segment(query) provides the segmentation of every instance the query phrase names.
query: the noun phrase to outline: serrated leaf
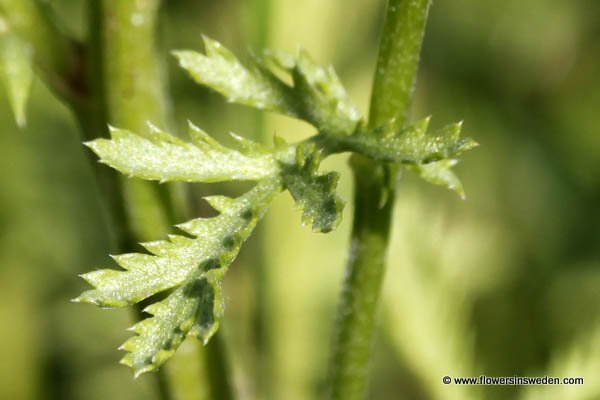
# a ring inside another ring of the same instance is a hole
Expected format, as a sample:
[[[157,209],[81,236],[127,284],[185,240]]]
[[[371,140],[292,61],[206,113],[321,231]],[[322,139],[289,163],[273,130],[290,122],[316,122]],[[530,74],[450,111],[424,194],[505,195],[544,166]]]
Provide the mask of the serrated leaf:
[[[138,334],[128,339],[119,349],[129,352],[122,358],[121,363],[130,367],[134,370],[136,377],[143,373],[156,369],[171,357],[188,334],[196,335],[204,342],[208,341],[218,328],[223,309],[221,290],[218,282],[220,278],[213,277],[215,271],[209,271],[203,276],[191,277],[186,284],[181,286],[164,300],[147,307],[144,311],[154,316],[141,321],[130,329]]]
[[[397,128],[395,120],[391,120],[386,124],[378,128],[373,132],[359,129],[352,135],[334,137],[345,150],[358,152],[378,161],[407,164],[425,164],[445,159],[453,158],[478,145],[472,138],[460,138],[461,123],[451,124],[431,134],[427,134],[429,117],[404,128]]]
[[[189,133],[192,141],[186,142],[151,126],[149,135],[143,136],[121,129],[111,128],[111,139],[98,139],[85,143],[99,156],[101,161],[127,175],[145,179],[165,181],[211,182],[239,180],[259,180],[277,174],[277,162],[272,154],[258,151],[259,144],[249,145],[250,141],[243,139],[243,152],[225,147],[198,128],[190,123]]]
[[[320,162],[320,153],[316,150],[314,145],[299,145],[296,154],[296,163],[282,166],[284,186],[303,210],[302,217],[303,224],[311,224],[314,232],[328,232],[336,228],[341,220],[345,201],[335,192],[339,176],[338,172],[331,172],[320,176],[318,170]]]
[[[352,135],[336,135],[332,137],[325,134],[318,138],[324,142],[324,146],[332,147],[339,151],[353,151],[364,155],[372,159],[388,163],[401,164],[414,170],[424,179],[432,183],[444,186],[449,189],[455,191],[464,199],[464,191],[460,181],[450,168],[457,163],[456,157],[466,151],[478,145],[473,139],[460,137],[461,123],[450,124],[431,134],[427,133],[430,118],[426,118],[406,127],[399,127],[395,119],[390,120],[384,125],[372,130],[360,124]]]
[[[302,221],[318,232],[327,232],[336,228],[341,219],[344,202],[335,191],[339,175],[334,172],[319,174],[321,156],[346,151],[353,151],[385,163],[404,164],[417,171],[425,179],[448,187],[462,194],[462,186],[450,169],[455,163],[454,157],[477,144],[473,140],[460,138],[460,124],[449,125],[432,135],[427,134],[428,118],[404,129],[394,119],[375,129],[366,126],[353,106],[333,69],[316,65],[304,51],[295,57],[282,53],[273,53],[242,63],[227,48],[205,37],[206,55],[184,50],[174,53],[183,68],[199,83],[213,89],[233,102],[302,119],[316,126],[320,134],[293,146],[276,139],[276,148],[269,152],[256,143],[232,134],[237,146],[233,149],[225,147],[198,128],[190,124],[189,143],[153,127],[147,136],[111,127],[111,139],[99,139],[86,144],[99,156],[101,161],[130,176],[161,181],[209,182],[239,180],[255,180],[259,183],[249,192],[237,199],[215,196],[206,199],[220,214],[215,218],[193,220],[178,227],[191,236],[170,235],[168,240],[141,244],[152,254],[127,254],[113,257],[124,270],[103,269],[82,275],[94,288],[85,292],[75,300],[107,307],[117,307],[134,304],[151,296],[169,291],[164,300],[152,304],[144,310],[153,316],[136,324],[132,329],[137,335],[125,342],[121,348],[129,353],[121,361],[134,369],[136,375],[156,369],[170,357],[187,335],[195,335],[205,342],[217,331],[223,312],[221,285],[224,274],[275,195],[285,187],[302,209]],[[385,178],[392,180],[394,173]]]
[[[297,58],[281,52],[266,52],[263,58],[255,57],[244,64],[217,41],[204,37],[206,51],[205,55],[192,51],[177,51],[173,53],[178,59],[181,67],[185,69],[196,82],[213,89],[222,95],[229,101],[264,110],[273,111],[305,120],[323,131],[334,131],[338,133],[351,133],[359,120],[358,111],[351,103],[333,68],[324,68],[314,63],[305,51],[300,51]],[[291,79],[292,85],[271,71],[272,66],[281,70]]]
[[[137,375],[157,368],[169,358],[188,334],[197,335],[204,343],[217,331],[223,310],[220,285],[226,271],[237,255],[243,242],[247,239],[281,187],[278,180],[266,180],[258,183],[251,191],[236,199],[212,198],[210,202],[222,211],[217,217],[206,219],[195,219],[178,227],[193,237],[189,238],[172,234],[168,240],[142,244],[151,254],[129,254],[113,257],[124,270],[103,269],[82,275],[94,288],[85,292],[75,300],[105,307],[119,307],[133,304],[169,289],[174,289],[165,299],[148,307],[145,311],[154,316],[138,323],[132,329],[137,335],[125,342],[121,348],[129,353],[121,362],[132,367]]]
[[[33,65],[31,50],[26,43],[15,35],[8,32],[0,33],[0,72],[16,122],[20,128],[26,126],[26,107],[34,77],[32,63]]]
[[[177,58],[181,67],[186,70],[197,83],[211,88],[225,97],[228,101],[266,110],[287,113],[293,112],[289,105],[290,97],[289,88],[282,82],[276,79],[274,75],[266,73],[255,65],[246,66],[239,61],[233,53],[216,41],[204,36],[205,54],[192,51],[178,51],[172,52]]]
[[[297,56],[275,51],[266,52],[263,58],[255,58],[249,63],[243,64],[229,50],[211,39],[205,38],[206,55],[188,51],[175,53],[182,67],[187,70],[195,81],[216,90],[230,101],[266,110],[275,111],[305,120],[319,129],[323,146],[328,152],[353,151],[378,161],[420,166],[454,158],[477,145],[471,138],[460,138],[461,123],[451,124],[432,134],[427,134],[429,117],[407,127],[402,127],[393,119],[373,130],[362,124],[357,111],[350,101],[333,68],[324,68],[314,63],[305,51],[300,51]],[[446,186],[462,195],[462,188],[459,181],[449,169],[452,160],[429,167],[417,167],[424,179]],[[272,66],[290,75],[292,86],[272,72]],[[336,179],[332,174],[325,178],[320,178],[319,186],[335,183]],[[304,216],[310,220],[317,209],[309,206]]]

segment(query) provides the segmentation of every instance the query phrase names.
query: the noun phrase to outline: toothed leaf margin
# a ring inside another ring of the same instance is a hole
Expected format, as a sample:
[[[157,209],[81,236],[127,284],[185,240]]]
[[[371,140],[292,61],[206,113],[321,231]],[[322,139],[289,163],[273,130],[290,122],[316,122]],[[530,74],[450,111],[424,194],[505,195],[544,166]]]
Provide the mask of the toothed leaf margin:
[[[260,181],[253,189],[237,199],[232,199],[221,196],[206,199],[220,214],[213,218],[193,220],[178,227],[194,238],[172,235],[167,240],[142,244],[151,254],[130,254],[113,257],[124,270],[105,269],[91,272],[82,276],[95,288],[85,292],[73,301],[95,304],[105,307],[119,307],[134,304],[151,296],[168,290],[172,290],[163,301],[149,305],[144,311],[153,316],[136,323],[132,329],[137,335],[125,342],[120,348],[130,353],[123,358],[122,363],[132,367],[136,376],[160,367],[175,351],[188,334],[197,335],[205,344],[218,328],[223,312],[221,284],[226,271],[239,252],[242,244],[250,235],[256,224],[263,216],[273,199],[282,189],[278,180]]]

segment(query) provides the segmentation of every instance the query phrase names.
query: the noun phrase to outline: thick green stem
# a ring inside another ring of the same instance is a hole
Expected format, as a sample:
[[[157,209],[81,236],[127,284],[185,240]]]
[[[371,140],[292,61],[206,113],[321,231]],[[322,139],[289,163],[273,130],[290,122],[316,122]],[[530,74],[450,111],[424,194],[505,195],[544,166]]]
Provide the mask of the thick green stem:
[[[165,94],[161,89],[161,78],[157,71],[158,59],[155,48],[155,20],[159,5],[157,1],[118,1],[105,0],[92,2],[90,15],[92,31],[90,41],[95,59],[92,79],[100,77],[100,82],[96,82],[99,96],[99,101],[103,103],[105,123],[144,132],[146,120],[152,118],[157,125],[165,127],[166,111],[164,104]],[[126,217],[118,223],[124,228],[118,230],[128,233],[126,240],[120,243],[128,252],[136,241],[143,240],[153,236],[164,235],[168,228],[168,204],[162,203],[157,187],[150,183],[119,177],[120,187],[112,194],[124,203]],[[162,370],[155,375],[156,393],[161,400],[167,400],[172,397],[166,372]],[[136,308],[136,319],[143,318],[140,306]]]
[[[395,171],[389,166],[377,163],[360,156],[353,156],[351,164],[354,172],[355,188],[355,209],[349,258],[338,309],[334,351],[330,367],[330,394],[333,399],[355,400],[362,399],[366,393],[369,362],[376,322],[377,306],[385,270],[385,258],[389,236],[391,215],[393,207],[393,197],[387,198],[386,193],[392,193]],[[430,0],[392,0],[388,2],[373,86],[370,111],[369,126],[375,127],[392,118],[396,118],[399,123],[404,123],[411,102],[421,46]]]
[[[103,0],[99,9],[101,21],[100,25],[101,57],[102,72],[108,122],[112,125],[142,133],[148,131],[147,122],[151,122],[162,128],[166,128],[166,96],[163,90],[158,58],[155,46],[156,19],[160,2],[156,0],[135,1],[131,0]],[[170,228],[170,216],[169,205],[162,202],[164,189],[155,184],[138,180],[126,180],[123,185],[126,200],[129,224],[137,240],[149,240],[165,234]]]
[[[83,138],[90,140],[107,135],[107,116],[104,98],[102,59],[102,34],[103,20],[99,2],[91,2],[89,16],[90,28],[88,45],[85,47],[63,34],[51,18],[49,9],[44,9],[41,3],[34,0],[0,0],[0,15],[9,23],[9,29],[19,35],[32,49],[36,68],[44,82],[72,109],[82,131]],[[103,204],[107,217],[107,224],[112,237],[112,250],[118,252],[129,251],[135,244],[135,239],[128,224],[125,198],[123,194],[123,183],[117,173],[98,164],[89,152],[103,200]],[[164,373],[156,377],[158,398],[165,400],[170,398]]]
[[[168,124],[167,99],[163,84],[163,73],[155,45],[157,15],[160,4],[160,0],[103,0],[100,11],[102,20],[101,41],[105,99],[110,124],[137,132],[146,132],[148,121],[166,130]],[[136,180],[128,180],[122,183],[127,205],[128,219],[131,229],[138,241],[153,239],[164,235],[171,225],[182,222],[178,219],[177,210],[186,209],[182,194],[177,192],[177,187],[172,185],[158,185],[151,182]],[[182,360],[186,362],[200,362],[208,367],[202,369],[213,373],[198,378],[202,385],[210,386],[210,393],[228,394],[225,398],[231,398],[231,388],[228,381],[222,377],[227,374],[224,355],[217,343],[211,343],[199,353],[199,358]],[[187,396],[199,391],[197,386],[190,386],[186,381],[178,382],[176,374],[171,377],[172,392],[187,392]],[[156,376],[162,398],[170,398],[164,367]]]
[[[111,123],[138,132],[147,131],[146,122],[150,121],[159,127],[166,128],[166,99],[163,88],[160,64],[155,45],[156,22],[160,1],[156,0],[135,1],[131,0],[102,0],[102,10],[103,26],[102,30],[103,62],[106,91],[106,97]]]
[[[104,70],[106,99],[111,123],[137,132],[147,131],[147,122],[151,122],[159,127],[166,128],[168,124],[167,99],[164,89],[163,69],[155,48],[155,41],[157,13],[160,6],[160,0],[131,1],[115,0],[104,0],[102,14],[104,20],[103,41]],[[177,212],[186,209],[184,198],[177,185],[159,185],[149,182],[130,179],[124,187],[128,203],[132,206],[129,211],[129,220],[137,237],[155,238],[163,235],[170,226],[180,222]],[[210,399],[216,394],[225,400],[233,398],[233,392],[228,377],[227,365],[221,339],[218,338],[199,351],[199,358],[181,360],[185,362],[198,362],[206,366],[202,370],[210,372],[205,376],[200,377],[198,385],[209,387]],[[191,386],[185,381],[178,382],[177,375],[172,375],[173,392],[190,394],[202,392],[195,386]],[[158,383],[163,395],[168,395],[166,376],[158,372]]]
[[[167,96],[162,85],[162,71],[155,45],[156,20],[160,0],[106,0],[89,2],[89,35],[87,47],[65,36],[50,17],[51,13],[37,0],[0,0],[0,15],[9,25],[9,29],[15,32],[31,46],[36,66],[41,78],[71,107],[81,127],[86,141],[108,135],[107,123],[139,132],[145,132],[147,120],[166,128],[168,118],[166,110]],[[120,252],[130,251],[137,242],[153,239],[164,235],[171,226],[184,220],[179,216],[187,210],[181,196],[174,195],[174,187],[127,179],[93,160],[113,236],[113,250]],[[201,379],[212,393],[231,393],[229,382],[218,376],[226,374],[224,361],[219,346],[208,350],[201,361],[209,365],[214,373]],[[167,375],[162,370],[155,374],[158,397],[164,400],[172,397],[168,386]]]

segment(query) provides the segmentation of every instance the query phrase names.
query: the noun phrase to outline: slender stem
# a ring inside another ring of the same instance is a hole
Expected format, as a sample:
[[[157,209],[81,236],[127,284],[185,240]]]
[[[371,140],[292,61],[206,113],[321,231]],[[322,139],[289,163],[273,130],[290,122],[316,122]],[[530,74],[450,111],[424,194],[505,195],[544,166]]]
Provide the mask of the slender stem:
[[[403,124],[409,111],[415,84],[421,47],[429,8],[431,0],[389,0],[380,45],[371,98],[369,125],[374,127],[380,125],[390,118],[395,118]]]
[[[393,185],[395,171],[389,166],[374,162],[360,156],[353,156],[351,161],[355,182],[355,209],[349,258],[338,309],[334,349],[330,367],[330,394],[333,399],[355,400],[362,399],[366,393],[369,362],[376,322],[377,306],[385,270],[385,258],[389,235],[391,215],[393,207],[393,197],[386,200],[386,193],[394,190]],[[430,0],[389,0],[387,7],[372,93],[369,126],[377,126],[391,118],[396,118],[400,123],[404,123],[410,104],[415,81],[420,51]]]

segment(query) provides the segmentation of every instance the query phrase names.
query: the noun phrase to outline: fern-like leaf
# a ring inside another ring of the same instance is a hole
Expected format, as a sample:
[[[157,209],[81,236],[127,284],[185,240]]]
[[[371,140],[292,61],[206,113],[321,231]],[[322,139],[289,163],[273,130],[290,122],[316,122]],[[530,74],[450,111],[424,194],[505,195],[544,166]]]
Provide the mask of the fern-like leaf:
[[[273,155],[263,150],[259,145],[233,134],[234,138],[240,145],[241,151],[226,148],[190,122],[189,132],[192,142],[186,142],[151,125],[149,134],[145,136],[121,129],[111,128],[111,139],[99,139],[86,143],[100,158],[100,162],[105,163],[125,174],[144,179],[166,181],[209,182],[239,180],[258,180],[277,174],[277,163]]]
[[[172,355],[186,335],[193,334],[205,342],[216,332],[222,315],[221,282],[224,274],[237,255],[243,242],[248,238],[259,219],[263,216],[275,195],[282,189],[277,180],[260,181],[251,191],[236,199],[232,199],[220,196],[207,198],[208,202],[221,214],[210,219],[196,219],[177,227],[193,237],[170,235],[169,240],[142,244],[152,254],[129,254],[113,257],[124,270],[102,269],[81,276],[95,288],[85,292],[75,300],[107,307],[118,307],[134,304],[155,294],[173,289],[166,299],[147,307],[145,311],[154,316],[138,323],[132,329],[137,335],[125,342],[122,348],[130,353],[121,361],[134,369],[136,375],[158,368]]]

